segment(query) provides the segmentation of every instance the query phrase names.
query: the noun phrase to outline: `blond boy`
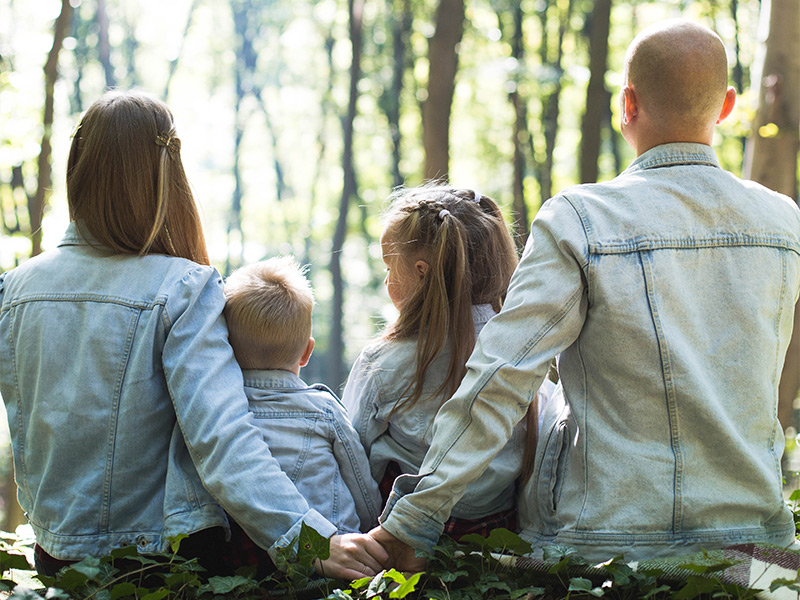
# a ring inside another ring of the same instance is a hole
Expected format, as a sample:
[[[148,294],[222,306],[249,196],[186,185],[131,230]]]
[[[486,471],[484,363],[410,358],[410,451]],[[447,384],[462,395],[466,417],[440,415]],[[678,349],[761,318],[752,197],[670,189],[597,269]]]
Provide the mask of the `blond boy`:
[[[260,428],[272,454],[309,504],[334,524],[340,533],[365,531],[375,525],[381,507],[377,487],[371,476],[367,457],[340,401],[331,390],[321,384],[307,385],[299,376],[300,368],[306,366],[314,348],[312,333],[312,313],[314,302],[311,286],[294,258],[281,256],[246,266],[234,272],[225,283],[226,304],[224,313],[228,324],[230,342],[244,375],[244,387],[255,422]]]

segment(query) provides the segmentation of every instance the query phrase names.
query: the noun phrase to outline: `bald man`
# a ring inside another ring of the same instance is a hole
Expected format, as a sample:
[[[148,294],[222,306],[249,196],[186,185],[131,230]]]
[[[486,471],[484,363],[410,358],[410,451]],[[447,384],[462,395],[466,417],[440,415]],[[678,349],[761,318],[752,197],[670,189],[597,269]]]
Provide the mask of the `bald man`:
[[[710,146],[715,125],[731,113],[736,95],[728,86],[725,50],[718,36],[704,27],[678,19],[643,31],[632,43],[626,57],[626,83],[621,93],[622,133],[638,155],[627,170],[611,182],[573,186],[547,201],[538,213],[503,309],[482,331],[461,386],[436,417],[433,442],[418,476],[399,477],[378,528],[371,532],[401,568],[421,567],[412,549],[431,549],[466,484],[478,477],[505,444],[546,375],[549,360],[557,356],[564,398],[545,408],[534,472],[519,498],[522,536],[538,547],[551,542],[571,546],[588,559],[602,561],[623,553],[628,561],[751,542],[791,545],[795,526],[782,497],[781,458],[785,439],[776,415],[778,381],[792,330],[793,311],[800,289],[800,211],[793,200],[722,170]]]

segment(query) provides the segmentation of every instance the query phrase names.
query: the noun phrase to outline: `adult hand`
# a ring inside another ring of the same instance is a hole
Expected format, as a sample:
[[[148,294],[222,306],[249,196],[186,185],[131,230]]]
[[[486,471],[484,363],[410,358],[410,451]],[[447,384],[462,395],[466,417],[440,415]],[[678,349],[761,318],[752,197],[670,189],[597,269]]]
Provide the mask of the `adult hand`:
[[[427,563],[426,559],[419,557],[415,557],[415,549],[403,542],[380,526],[369,531],[368,535],[378,541],[388,554],[388,565],[402,571],[411,572],[418,572],[425,569]]]
[[[323,561],[316,561],[315,568],[321,576],[352,581],[353,580],[368,576],[372,577],[382,570],[388,563],[389,556],[383,548],[374,538],[367,534],[343,534],[330,537],[330,557]]]

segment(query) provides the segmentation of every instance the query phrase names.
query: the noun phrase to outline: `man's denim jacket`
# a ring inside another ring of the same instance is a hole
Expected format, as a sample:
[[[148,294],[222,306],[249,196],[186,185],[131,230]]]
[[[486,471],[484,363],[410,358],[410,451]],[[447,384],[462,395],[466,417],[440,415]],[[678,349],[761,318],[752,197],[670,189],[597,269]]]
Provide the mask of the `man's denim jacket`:
[[[502,310],[482,331],[461,387],[436,417],[433,443],[417,477],[400,477],[382,518],[385,529],[414,546],[430,548],[466,485],[481,473],[509,437],[545,375],[550,358],[560,353],[559,370],[566,401],[560,414],[551,414],[541,433],[530,494],[532,514],[523,536],[539,545],[549,542],[571,545],[588,558],[602,560],[623,552],[628,560],[743,542],[791,543],[794,536],[793,517],[783,501],[781,466],[784,436],[777,418],[778,383],[792,330],[793,313],[800,289],[800,212],[793,200],[722,171],[711,148],[701,144],[668,144],[646,151],[613,182],[571,187],[545,203],[535,219],[529,241]]]
[[[447,346],[430,366],[423,388],[423,395],[413,408],[392,413],[396,403],[406,395],[416,367],[417,338],[406,340],[380,340],[364,349],[352,367],[343,395],[343,401],[367,451],[373,476],[380,481],[389,461],[396,461],[403,473],[417,473],[431,442],[432,424],[442,400],[435,392],[444,380],[450,353]],[[481,478],[470,484],[460,501],[452,510],[452,515],[463,519],[477,519],[513,507],[515,496],[515,481],[521,471],[526,431],[523,424],[514,429],[513,437],[499,452]],[[472,307],[476,336],[495,313],[490,304]],[[549,380],[543,388],[545,393],[554,387]]]
[[[103,554],[118,546],[136,544],[142,553],[168,550],[168,536],[229,524],[221,507],[237,519],[256,543],[272,553],[291,542],[303,520],[327,537],[336,528],[309,506],[273,458],[249,412],[240,369],[234,359],[222,313],[224,302],[221,278],[215,269],[175,257],[112,254],[81,239],[72,223],[58,248],[43,254],[0,276],[0,392],[6,405],[11,433],[19,501],[34,529],[37,541],[54,558],[72,560]]]
[[[307,386],[300,377],[286,370],[244,370],[245,392],[248,398],[250,410],[273,456],[311,506],[336,526],[339,533],[366,531],[376,526],[382,505],[377,484],[371,477],[367,456],[342,404],[332,391],[322,385]]]

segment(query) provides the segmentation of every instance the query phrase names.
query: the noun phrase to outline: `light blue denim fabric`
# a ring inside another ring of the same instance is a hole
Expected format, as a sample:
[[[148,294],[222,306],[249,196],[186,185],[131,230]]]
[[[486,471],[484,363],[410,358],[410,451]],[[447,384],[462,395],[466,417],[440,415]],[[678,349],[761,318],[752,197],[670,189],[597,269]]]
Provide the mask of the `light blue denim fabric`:
[[[389,461],[396,461],[403,473],[417,474],[431,442],[433,420],[441,404],[441,397],[434,394],[445,379],[450,352],[447,347],[430,366],[423,388],[423,395],[413,408],[390,414],[397,401],[408,395],[408,388],[416,368],[416,338],[408,340],[393,341],[381,340],[365,348],[354,363],[343,393],[343,399],[368,455],[373,477],[380,482]],[[515,481],[521,471],[522,455],[525,442],[524,423],[515,428],[511,439],[496,456],[483,476],[468,486],[462,498],[452,509],[452,516],[467,519],[475,519],[512,508],[515,502]],[[495,313],[490,304],[472,307],[476,336]],[[548,381],[541,391],[547,395],[554,385]]]
[[[58,248],[33,259],[0,277],[0,391],[8,411],[19,500],[34,529],[38,543],[56,559],[76,560],[89,555],[103,555],[116,546],[136,544],[141,552],[166,551],[169,536],[228,524],[220,504],[239,522],[255,542],[272,553],[291,542],[303,520],[326,536],[334,534],[336,528],[308,505],[271,455],[248,409],[241,372],[234,359],[222,313],[224,302],[221,278],[215,269],[175,257],[115,255],[87,244],[78,236],[73,222]]]
[[[335,526],[339,533],[365,532],[376,526],[382,504],[377,484],[371,477],[367,456],[342,404],[332,391],[320,384],[309,386],[296,374],[283,370],[244,370],[245,392],[248,398],[250,410],[273,456],[310,505]]]
[[[800,210],[791,199],[722,171],[711,148],[700,144],[666,144],[647,151],[613,182],[571,187],[545,203],[533,223],[532,232],[503,309],[482,331],[460,390],[441,408],[434,425],[434,441],[417,477],[400,477],[381,520],[386,530],[421,549],[435,543],[452,506],[513,433],[531,395],[545,376],[549,359],[560,353],[559,368],[567,409],[556,415],[556,402],[540,437],[526,538],[539,545],[552,541],[572,546],[589,559],[605,560],[621,552],[630,560],[744,542],[790,543],[794,536],[792,517],[782,498],[781,457],[785,441],[777,416],[778,383],[791,333],[794,308],[800,289]]]

